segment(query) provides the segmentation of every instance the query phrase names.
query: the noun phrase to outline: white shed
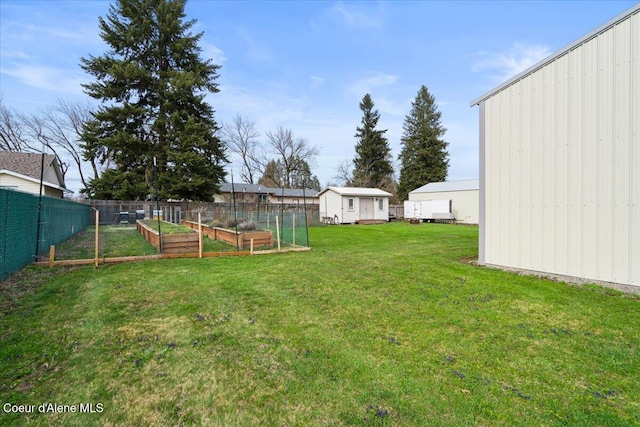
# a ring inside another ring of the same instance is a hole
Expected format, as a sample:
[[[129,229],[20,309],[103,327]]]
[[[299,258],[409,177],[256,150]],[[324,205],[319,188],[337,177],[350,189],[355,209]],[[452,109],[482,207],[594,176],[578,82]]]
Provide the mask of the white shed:
[[[637,4],[578,40],[472,102],[472,106],[479,105],[480,169],[480,216],[479,263],[573,277],[587,280],[640,286],[640,4]]]
[[[323,222],[342,224],[376,220],[389,221],[389,198],[393,195],[382,190],[375,188],[343,187],[328,187],[319,193],[320,219]]]
[[[458,222],[470,224],[479,224],[479,180],[463,180],[461,181],[437,182],[429,183],[410,192],[409,193],[409,201],[446,200],[451,200],[451,209],[450,211]]]

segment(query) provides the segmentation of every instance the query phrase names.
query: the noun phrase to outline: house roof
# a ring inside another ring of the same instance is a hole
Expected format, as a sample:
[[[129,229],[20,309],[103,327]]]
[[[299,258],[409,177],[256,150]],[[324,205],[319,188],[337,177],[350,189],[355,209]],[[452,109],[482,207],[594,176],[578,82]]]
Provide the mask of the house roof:
[[[471,107],[479,104],[489,98],[547,65],[568,52],[576,48],[601,34],[633,15],[640,12],[640,2],[595,29],[586,35],[577,40],[547,57],[488,92],[470,102]]]
[[[8,152],[0,152],[0,171],[27,179],[40,181],[42,162],[42,154],[38,153]],[[58,179],[58,183],[47,181],[42,181],[48,186],[64,190],[68,190],[65,187],[64,178],[55,156],[50,154],[44,154],[44,166],[43,175],[52,167]]]
[[[330,186],[321,191],[318,195],[321,195],[329,191],[332,191],[338,194],[345,196],[372,196],[391,197],[392,194],[377,188],[348,187],[336,187]]]
[[[232,183],[223,183],[220,187],[220,193],[230,193],[233,191],[237,193],[267,194],[271,194],[275,196],[282,196],[283,192],[285,197],[318,197],[318,191],[311,189],[286,189],[267,187],[258,184],[238,183],[230,184]]]
[[[463,180],[459,181],[439,182],[435,182],[429,183],[414,190],[410,192],[410,194],[427,193],[439,192],[462,191],[479,190],[479,180]]]

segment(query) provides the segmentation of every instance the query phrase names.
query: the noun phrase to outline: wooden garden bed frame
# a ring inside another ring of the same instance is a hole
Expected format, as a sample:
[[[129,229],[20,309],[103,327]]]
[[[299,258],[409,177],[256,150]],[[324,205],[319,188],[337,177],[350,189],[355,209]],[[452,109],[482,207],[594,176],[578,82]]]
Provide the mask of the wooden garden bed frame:
[[[149,227],[140,220],[136,220],[137,229],[148,242],[157,248],[161,254],[176,254],[199,253],[199,233],[193,232],[170,234],[164,234],[160,235],[158,231]]]
[[[201,225],[199,223],[191,221],[183,221],[183,225],[198,231],[201,226],[203,234],[212,239],[219,240],[232,245],[237,245],[239,250],[244,250],[250,247],[253,239],[253,247],[268,247],[272,248],[274,245],[273,231],[269,230],[250,231],[238,232],[224,228]]]

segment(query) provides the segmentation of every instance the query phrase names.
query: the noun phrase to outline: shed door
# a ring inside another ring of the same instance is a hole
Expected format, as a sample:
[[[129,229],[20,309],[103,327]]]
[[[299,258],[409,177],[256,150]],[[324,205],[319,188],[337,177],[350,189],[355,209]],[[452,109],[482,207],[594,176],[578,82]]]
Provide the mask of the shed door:
[[[374,200],[371,198],[360,198],[360,219],[374,219]]]

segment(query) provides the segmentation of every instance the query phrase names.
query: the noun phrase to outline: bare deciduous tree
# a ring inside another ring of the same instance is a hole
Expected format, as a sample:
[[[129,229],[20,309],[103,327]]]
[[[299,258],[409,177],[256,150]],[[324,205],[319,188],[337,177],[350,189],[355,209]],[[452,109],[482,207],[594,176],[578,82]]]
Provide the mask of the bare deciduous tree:
[[[89,104],[72,103],[60,100],[56,106],[42,109],[37,112],[29,114],[22,113],[5,106],[0,97],[0,149],[8,151],[25,152],[46,150],[55,155],[64,177],[72,165],[78,172],[82,185],[86,187],[91,178],[98,177],[102,168],[98,167],[95,158],[87,159],[92,169],[92,175],[89,179],[83,169],[84,161],[82,147],[79,142],[84,129],[84,125],[90,119],[91,109]]]
[[[310,145],[306,139],[302,138],[294,138],[293,133],[290,129],[285,129],[279,126],[276,132],[266,132],[268,146],[272,148],[282,166],[283,184],[287,189],[292,187],[294,177],[301,167],[305,164],[310,167],[314,164],[315,158],[319,153],[318,148]]]
[[[255,127],[255,122],[245,119],[239,114],[233,117],[232,122],[223,124],[222,132],[223,138],[227,145],[230,151],[239,157],[242,164],[240,174],[243,181],[250,184],[254,184],[258,174],[263,173],[265,165],[264,155],[260,153],[258,139],[260,134]]]
[[[4,105],[3,99],[0,95],[0,151],[20,152],[26,150],[24,133],[16,112]]]
[[[336,174],[333,178],[342,186],[348,186],[352,184],[353,180],[352,167],[352,163],[349,159],[345,159],[336,166]]]

